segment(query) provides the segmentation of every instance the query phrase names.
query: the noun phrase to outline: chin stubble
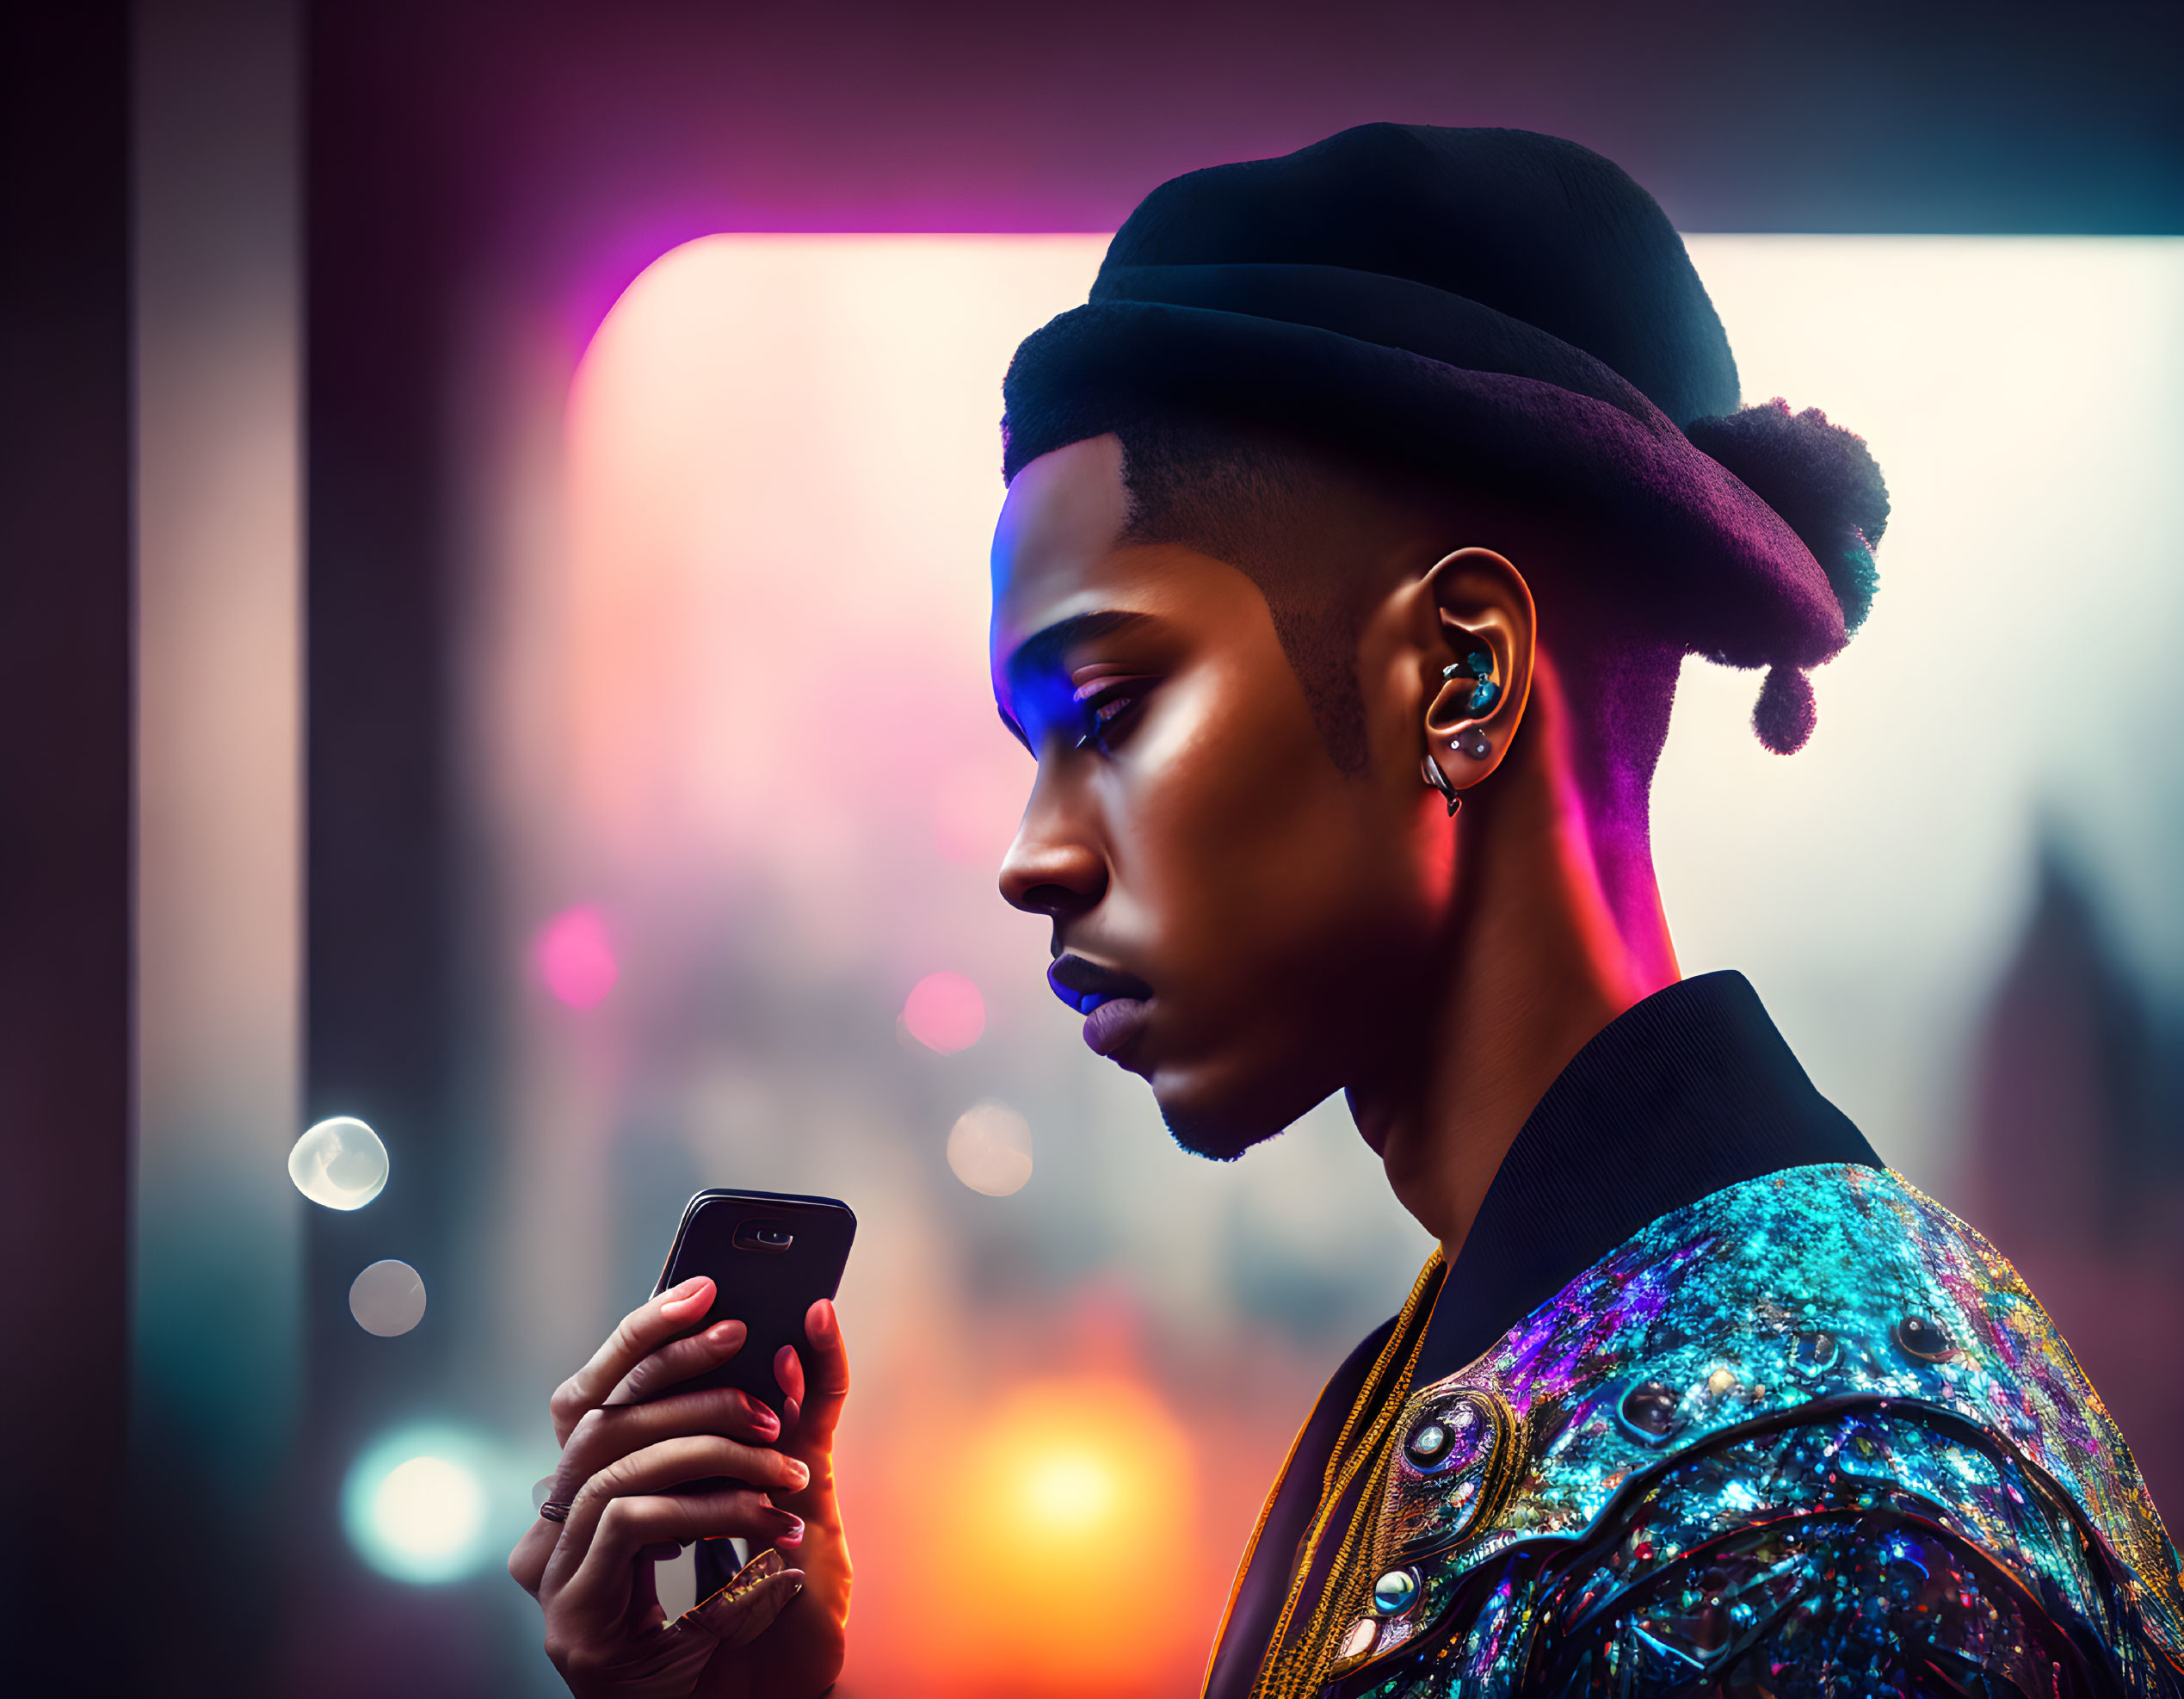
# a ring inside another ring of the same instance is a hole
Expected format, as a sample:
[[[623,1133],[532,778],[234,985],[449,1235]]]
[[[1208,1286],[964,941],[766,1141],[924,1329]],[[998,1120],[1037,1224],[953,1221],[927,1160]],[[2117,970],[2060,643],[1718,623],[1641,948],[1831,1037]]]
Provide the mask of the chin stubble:
[[[1273,1137],[1284,1129],[1279,1128],[1239,1136],[1233,1129],[1215,1125],[1211,1121],[1199,1120],[1161,1104],[1160,1110],[1164,1123],[1175,1143],[1187,1152],[1214,1161],[1234,1162],[1255,1145]]]

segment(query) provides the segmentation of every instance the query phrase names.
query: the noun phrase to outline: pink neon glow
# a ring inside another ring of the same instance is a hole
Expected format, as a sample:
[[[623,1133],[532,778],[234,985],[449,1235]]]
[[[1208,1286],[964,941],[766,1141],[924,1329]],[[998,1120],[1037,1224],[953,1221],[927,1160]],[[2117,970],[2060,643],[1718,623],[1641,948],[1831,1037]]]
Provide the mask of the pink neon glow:
[[[942,1055],[968,1048],[981,1035],[986,1021],[984,1000],[976,985],[960,974],[941,971],[920,980],[910,992],[902,1013],[904,1026],[918,1042]]]
[[[596,1005],[609,993],[619,976],[619,968],[603,917],[593,907],[580,905],[552,917],[540,930],[534,947],[534,959],[539,975],[551,994],[571,1009],[588,1010]]]

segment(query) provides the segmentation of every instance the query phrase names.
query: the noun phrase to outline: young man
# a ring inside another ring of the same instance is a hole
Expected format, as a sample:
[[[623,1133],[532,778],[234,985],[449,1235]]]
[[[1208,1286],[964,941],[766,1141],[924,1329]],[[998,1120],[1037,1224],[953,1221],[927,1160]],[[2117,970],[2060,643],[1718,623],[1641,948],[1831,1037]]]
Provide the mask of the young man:
[[[1003,718],[1040,760],[1003,893],[1054,922],[1052,981],[1096,1051],[1145,1078],[1181,1143],[1231,1158],[1340,1088],[1400,1200],[1441,1243],[1407,1303],[1338,1369],[1299,1436],[1247,1552],[1206,1677],[1216,1699],[1362,1693],[2184,1694],[2177,1557],[2114,1427],[2039,1307],[1997,1251],[1890,1171],[1807,1079],[1739,975],[1681,981],[1650,866],[1646,794],[1685,653],[1768,670],[1754,720],[1763,742],[1789,753],[1814,723],[1807,670],[1838,652],[1866,609],[1886,495],[1856,438],[1780,405],[1741,411],[1731,350],[1678,238],[1644,191],[1585,149],[1521,133],[1367,126],[1286,158],[1197,172],[1157,189],[1114,239],[1089,301],[1027,340],[1007,380],[1006,502],[994,552],[993,679]]]

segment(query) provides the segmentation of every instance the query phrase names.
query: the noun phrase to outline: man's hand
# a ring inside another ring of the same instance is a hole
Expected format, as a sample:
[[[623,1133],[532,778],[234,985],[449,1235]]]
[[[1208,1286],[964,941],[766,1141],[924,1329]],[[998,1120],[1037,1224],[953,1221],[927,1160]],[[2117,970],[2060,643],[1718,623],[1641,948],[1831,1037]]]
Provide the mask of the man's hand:
[[[725,1321],[687,1339],[672,1337],[711,1307],[713,1282],[700,1276],[632,1311],[584,1368],[556,1391],[550,1406],[562,1454],[546,1508],[510,1554],[509,1572],[545,1608],[547,1653],[579,1699],[662,1696],[662,1699],[808,1699],[832,1682],[842,1659],[850,1576],[833,1484],[830,1442],[847,1387],[846,1358],[831,1303],[813,1305],[805,1323],[814,1356],[809,1380],[794,1350],[784,1348],[774,1366],[786,1399],[787,1435],[771,1411],[732,1389],[662,1394],[666,1389],[732,1358],[747,1337],[741,1321]],[[725,1588],[669,1625],[657,1599],[653,1565],[692,1540],[734,1536],[768,1547]],[[726,1476],[738,1485],[700,1494],[670,1491],[685,1482]]]

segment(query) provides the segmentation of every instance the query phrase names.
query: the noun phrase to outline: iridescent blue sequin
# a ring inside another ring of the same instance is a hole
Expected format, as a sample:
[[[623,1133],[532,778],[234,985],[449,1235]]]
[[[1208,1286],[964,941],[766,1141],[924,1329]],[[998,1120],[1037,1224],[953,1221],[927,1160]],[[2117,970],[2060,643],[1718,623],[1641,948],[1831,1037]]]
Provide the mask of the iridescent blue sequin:
[[[1789,1365],[1799,1374],[1810,1375],[1823,1373],[1835,1367],[1840,1356],[1840,1343],[1832,1333],[1818,1329],[1805,1329],[1793,1335],[1789,1346]]]

